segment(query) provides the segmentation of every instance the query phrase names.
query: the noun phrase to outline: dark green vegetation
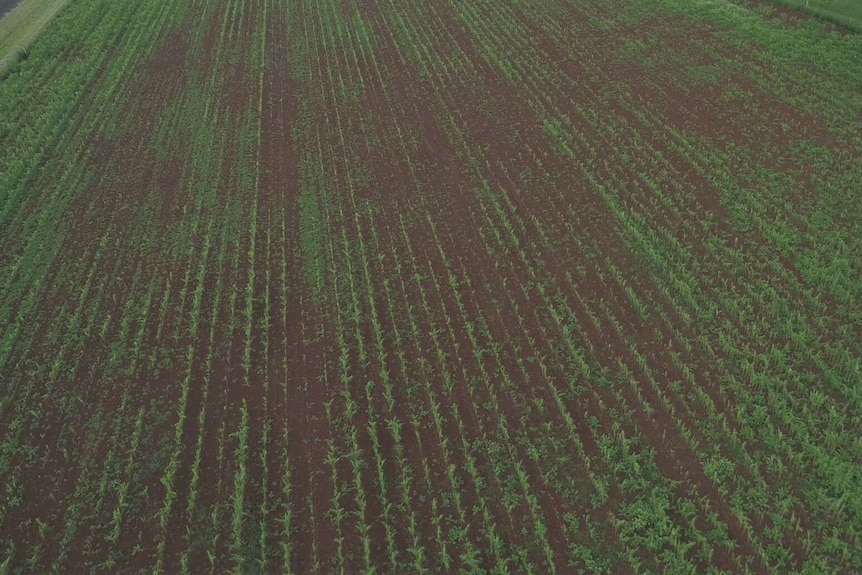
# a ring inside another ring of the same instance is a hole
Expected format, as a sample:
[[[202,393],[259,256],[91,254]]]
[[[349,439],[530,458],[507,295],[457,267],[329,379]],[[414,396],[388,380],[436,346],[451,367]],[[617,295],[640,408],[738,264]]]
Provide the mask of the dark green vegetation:
[[[800,26],[730,2],[699,0],[139,0],[77,0],[67,5],[0,84],[0,574],[93,573],[496,573],[847,574],[862,571],[862,40],[813,22]]]
[[[856,31],[862,31],[862,3],[857,0],[770,0],[786,7],[799,10],[849,28]]]
[[[16,59],[26,58],[29,54],[28,49],[31,42],[58,11],[66,4],[68,0],[25,0],[19,4],[16,0],[14,10],[0,17],[0,78],[7,66]]]

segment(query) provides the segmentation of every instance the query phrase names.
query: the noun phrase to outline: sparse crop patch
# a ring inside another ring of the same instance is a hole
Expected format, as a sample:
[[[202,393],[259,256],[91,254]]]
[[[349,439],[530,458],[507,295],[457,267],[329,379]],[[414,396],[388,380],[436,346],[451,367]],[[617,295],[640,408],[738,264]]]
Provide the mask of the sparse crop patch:
[[[197,0],[193,2],[80,0],[69,4],[0,81],[0,573],[535,573],[850,573],[862,571],[859,432],[862,427],[862,246],[860,94],[859,38],[811,25],[787,26],[731,0],[542,0],[536,3],[495,0]]]

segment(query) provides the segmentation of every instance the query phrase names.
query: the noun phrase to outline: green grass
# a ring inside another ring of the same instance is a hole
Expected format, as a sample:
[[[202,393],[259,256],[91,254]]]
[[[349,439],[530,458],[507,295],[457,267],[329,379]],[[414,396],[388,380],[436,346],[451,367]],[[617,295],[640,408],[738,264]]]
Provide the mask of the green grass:
[[[858,0],[773,0],[778,4],[805,12],[846,27],[858,32],[862,31],[862,3]]]
[[[54,15],[66,4],[69,0],[24,0],[6,16],[0,20],[0,72],[23,50],[27,47]]]

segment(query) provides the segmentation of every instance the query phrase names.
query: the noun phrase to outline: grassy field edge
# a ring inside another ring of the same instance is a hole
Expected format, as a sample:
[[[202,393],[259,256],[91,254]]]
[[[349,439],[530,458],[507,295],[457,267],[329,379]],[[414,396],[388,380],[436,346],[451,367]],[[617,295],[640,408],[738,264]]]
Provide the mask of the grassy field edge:
[[[772,0],[775,4],[799,11],[832,23],[849,29],[856,32],[862,31],[862,7],[855,8],[859,14],[850,14],[828,9],[816,3],[812,5],[809,1],[803,0]],[[846,9],[850,10],[849,5]]]
[[[0,21],[0,72],[1,74],[20,52],[28,47],[52,18],[67,4],[69,0],[24,0]]]

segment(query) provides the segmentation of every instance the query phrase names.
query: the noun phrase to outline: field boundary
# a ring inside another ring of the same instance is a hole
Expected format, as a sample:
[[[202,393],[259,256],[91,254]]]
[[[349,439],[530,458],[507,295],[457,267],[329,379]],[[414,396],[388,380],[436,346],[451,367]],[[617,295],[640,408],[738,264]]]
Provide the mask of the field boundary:
[[[0,73],[4,72],[7,67],[22,50],[26,49],[53,17],[67,4],[69,0],[24,0],[0,20]]]
[[[802,0],[771,0],[774,4],[802,12],[803,13],[843,27],[855,32],[862,32],[862,19],[856,18],[831,11],[817,6],[813,6]]]

